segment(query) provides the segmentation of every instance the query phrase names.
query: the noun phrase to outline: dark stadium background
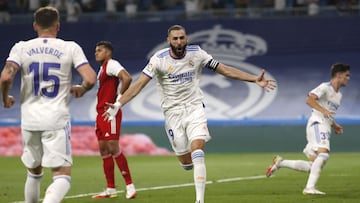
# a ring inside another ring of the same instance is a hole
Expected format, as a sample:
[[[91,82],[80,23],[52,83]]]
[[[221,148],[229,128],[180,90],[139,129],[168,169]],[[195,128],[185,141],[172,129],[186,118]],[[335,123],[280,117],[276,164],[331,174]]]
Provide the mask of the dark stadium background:
[[[266,108],[251,116],[236,117],[210,116],[209,121],[213,139],[208,146],[209,152],[276,151],[300,151],[305,143],[304,135],[306,119],[310,112],[309,108],[305,103],[306,94],[318,84],[329,79],[329,69],[331,64],[338,62],[348,63],[352,66],[351,77],[348,87],[342,89],[344,97],[340,108],[336,116],[340,124],[345,126],[345,134],[341,137],[334,136],[333,151],[356,151],[360,149],[354,144],[359,142],[358,136],[360,120],[360,70],[360,15],[346,15],[344,16],[324,16],[253,18],[239,18],[191,20],[181,20],[148,22],[138,21],[110,22],[82,22],[72,23],[62,22],[59,37],[68,40],[74,40],[82,46],[92,66],[98,71],[98,65],[94,60],[94,48],[97,41],[108,40],[113,42],[115,49],[114,58],[118,59],[128,70],[134,76],[140,72],[146,64],[149,52],[165,41],[167,28],[173,24],[180,24],[185,26],[189,35],[214,29],[218,25],[224,30],[231,30],[235,32],[259,37],[265,41],[267,49],[265,53],[248,57],[244,59],[237,59],[243,64],[250,64],[257,67],[264,68],[277,80],[278,88],[275,97]],[[162,116],[159,110],[155,117],[135,112],[136,106],[132,107],[129,105],[124,108],[124,125],[123,132],[133,133],[140,132],[149,134],[158,145],[169,147],[162,127]],[[0,24],[0,56],[3,65],[10,49],[17,41],[29,39],[36,36],[31,23],[15,23],[13,24]],[[248,93],[245,84],[229,81],[231,85],[223,89],[210,85],[203,88],[204,92],[216,97],[226,104],[234,108],[241,103]],[[94,121],[89,112],[93,111],[91,105],[95,100],[96,88],[82,99],[71,101],[71,109],[73,116],[73,126],[82,125],[92,126]],[[0,108],[0,126],[19,126],[20,115],[19,101],[15,106],[11,109]],[[12,91],[18,102],[20,83],[18,74]],[[144,101],[139,101],[140,107],[149,108],[156,112],[158,105]],[[80,78],[74,74],[74,83],[80,83]],[[204,70],[204,75],[214,76],[210,71]],[[226,64],[227,59],[217,58]],[[205,97],[205,103],[212,103]],[[219,44],[228,42],[218,40]],[[214,55],[218,52],[210,53]]]

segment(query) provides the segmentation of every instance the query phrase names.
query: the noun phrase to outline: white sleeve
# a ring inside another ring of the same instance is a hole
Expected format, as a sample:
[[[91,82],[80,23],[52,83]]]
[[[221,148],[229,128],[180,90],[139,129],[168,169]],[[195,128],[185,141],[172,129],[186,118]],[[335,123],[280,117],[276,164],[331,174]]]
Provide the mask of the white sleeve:
[[[106,72],[106,73],[109,77],[110,76],[118,77],[118,75],[120,71],[126,69],[117,61],[112,59],[110,60],[109,61],[107,65]]]
[[[23,41],[19,41],[21,42],[16,43],[11,49],[8,57],[6,61],[10,61],[15,63],[20,66],[21,66],[22,63],[21,58],[21,51],[22,47],[21,49],[23,43],[25,42]]]
[[[199,47],[199,51],[200,55],[203,60],[202,61],[202,67],[204,67],[208,65],[211,60],[213,60],[213,57],[205,51]],[[216,67],[215,68],[216,70]]]
[[[74,42],[69,42],[72,43],[73,49],[72,51],[73,55],[73,64],[75,68],[77,68],[82,65],[88,63],[89,63],[84,53],[82,48],[76,43]]]
[[[327,84],[323,83],[321,84],[312,90],[311,90],[309,94],[314,94],[319,98],[326,94],[326,85]]]
[[[155,55],[151,57],[148,63],[145,67],[142,72],[149,77],[152,78],[154,77],[156,72],[155,71],[157,66],[158,68],[159,59],[155,56],[157,55]]]

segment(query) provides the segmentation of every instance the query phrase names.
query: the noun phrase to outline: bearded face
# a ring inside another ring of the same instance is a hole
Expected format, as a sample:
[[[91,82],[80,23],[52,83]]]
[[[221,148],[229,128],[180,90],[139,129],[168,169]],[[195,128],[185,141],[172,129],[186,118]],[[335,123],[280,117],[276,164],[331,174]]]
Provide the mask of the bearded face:
[[[178,58],[182,58],[185,54],[185,50],[186,50],[187,43],[183,44],[185,45],[178,45],[176,46],[172,44],[170,44],[171,50],[174,55]]]
[[[178,30],[174,30],[170,32],[167,40],[171,49],[171,53],[172,57],[176,58],[180,58],[184,57],[186,51],[187,41],[187,37],[185,31],[186,30],[180,29]]]

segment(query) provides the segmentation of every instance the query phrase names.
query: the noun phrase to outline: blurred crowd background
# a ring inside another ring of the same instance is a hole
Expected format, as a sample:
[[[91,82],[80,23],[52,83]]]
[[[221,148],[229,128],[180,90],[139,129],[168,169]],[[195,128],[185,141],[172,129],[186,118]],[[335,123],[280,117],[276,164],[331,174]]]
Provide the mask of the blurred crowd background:
[[[270,17],[321,16],[359,15],[360,12],[359,7],[360,3],[359,0],[0,0],[0,23],[25,23],[32,22],[32,13],[38,8],[42,6],[51,5],[57,7],[61,13],[62,20],[69,22],[77,22],[81,21],[85,22],[94,21],[98,22],[119,21],[132,21],[136,20],[145,21],[164,21],[184,19],[191,20],[213,18],[247,18]]]

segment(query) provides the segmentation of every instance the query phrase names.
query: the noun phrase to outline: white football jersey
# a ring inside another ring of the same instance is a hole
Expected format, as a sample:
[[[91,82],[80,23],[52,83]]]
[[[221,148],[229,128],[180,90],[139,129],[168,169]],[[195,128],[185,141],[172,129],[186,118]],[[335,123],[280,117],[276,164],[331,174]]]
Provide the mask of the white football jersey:
[[[76,68],[84,64],[89,63],[82,49],[77,43],[70,41],[66,41],[55,38],[37,38],[26,41],[20,41],[13,46],[6,61],[11,61],[19,65],[21,69],[21,125],[23,129],[30,130],[54,130],[63,128],[70,119],[70,111],[69,106],[70,90],[72,79],[72,67]]]
[[[309,92],[313,94],[314,94],[318,97],[317,101],[319,105],[328,110],[335,113],[340,106],[341,101],[342,97],[342,93],[340,91],[336,92],[333,88],[330,82],[325,82],[323,83],[322,83],[314,89]],[[314,109],[312,109],[312,113],[311,118],[314,121],[322,122],[325,119],[322,113]]]
[[[144,74],[151,78],[156,77],[157,81],[157,87],[159,91],[161,99],[161,106],[164,111],[177,106],[187,104],[197,104],[202,102],[203,96],[200,86],[200,78],[202,69],[213,57],[207,53],[198,46],[196,45],[191,45],[186,47],[186,56],[180,59],[175,59],[170,56],[170,48],[163,49],[157,52],[151,57],[149,62],[143,70]]]

